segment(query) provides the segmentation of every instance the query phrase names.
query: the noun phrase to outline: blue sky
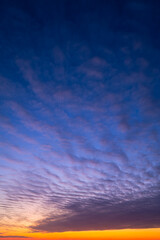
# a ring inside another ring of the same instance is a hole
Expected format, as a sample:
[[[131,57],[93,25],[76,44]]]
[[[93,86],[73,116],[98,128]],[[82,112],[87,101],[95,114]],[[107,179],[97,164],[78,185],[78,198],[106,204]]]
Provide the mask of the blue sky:
[[[31,231],[66,231],[160,227],[160,159],[160,84],[159,80],[160,76],[159,63],[160,65],[159,1],[70,1],[32,1],[1,1],[0,14],[0,54],[1,58],[0,69],[0,207],[0,224],[5,227],[6,231],[10,228],[27,228]]]

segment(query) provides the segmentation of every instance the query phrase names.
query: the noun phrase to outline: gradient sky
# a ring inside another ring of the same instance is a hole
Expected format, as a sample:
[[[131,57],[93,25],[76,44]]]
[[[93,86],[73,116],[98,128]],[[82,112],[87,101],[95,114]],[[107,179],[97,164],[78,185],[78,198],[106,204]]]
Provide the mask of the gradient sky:
[[[160,0],[50,0],[0,0],[0,7],[0,239],[22,239],[23,236],[29,239],[103,239],[160,239],[160,60]]]

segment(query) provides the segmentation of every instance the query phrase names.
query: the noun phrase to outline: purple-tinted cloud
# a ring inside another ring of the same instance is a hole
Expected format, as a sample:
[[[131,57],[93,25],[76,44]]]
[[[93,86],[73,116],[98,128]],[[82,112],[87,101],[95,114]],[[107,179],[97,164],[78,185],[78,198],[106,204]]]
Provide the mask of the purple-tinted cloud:
[[[135,200],[127,200],[122,202],[118,199],[114,199],[111,201],[101,198],[93,198],[89,200],[80,200],[65,207],[70,211],[60,218],[53,216],[45,219],[39,222],[37,226],[33,227],[34,230],[45,231],[49,232],[60,231],[60,232],[67,231],[102,230],[109,229],[138,228],[142,228],[159,227],[159,223],[160,219],[159,214],[160,214],[159,201],[159,196],[155,197],[154,196],[149,198],[142,198]]]

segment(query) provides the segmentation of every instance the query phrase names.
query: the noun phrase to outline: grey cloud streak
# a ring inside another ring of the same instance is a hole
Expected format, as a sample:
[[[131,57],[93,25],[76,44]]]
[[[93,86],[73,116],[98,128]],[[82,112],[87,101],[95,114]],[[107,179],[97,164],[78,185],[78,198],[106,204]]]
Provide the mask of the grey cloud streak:
[[[23,238],[21,239],[25,238],[29,238],[30,237],[22,236],[0,236],[0,238],[5,238],[3,239],[12,238]]]

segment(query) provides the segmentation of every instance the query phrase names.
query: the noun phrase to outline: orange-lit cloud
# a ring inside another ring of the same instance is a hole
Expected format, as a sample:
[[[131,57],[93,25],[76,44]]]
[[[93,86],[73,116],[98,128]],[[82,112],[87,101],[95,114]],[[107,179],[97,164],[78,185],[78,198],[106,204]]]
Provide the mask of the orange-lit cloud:
[[[156,229],[133,229],[115,230],[95,231],[90,231],[74,232],[54,233],[31,233],[25,234],[27,240],[43,240],[51,240],[49,239],[58,240],[92,240],[90,239],[99,240],[160,240],[160,228]],[[6,238],[1,236],[1,239],[6,239],[13,240],[13,238]],[[23,236],[22,238],[14,238],[14,240],[23,240]]]

